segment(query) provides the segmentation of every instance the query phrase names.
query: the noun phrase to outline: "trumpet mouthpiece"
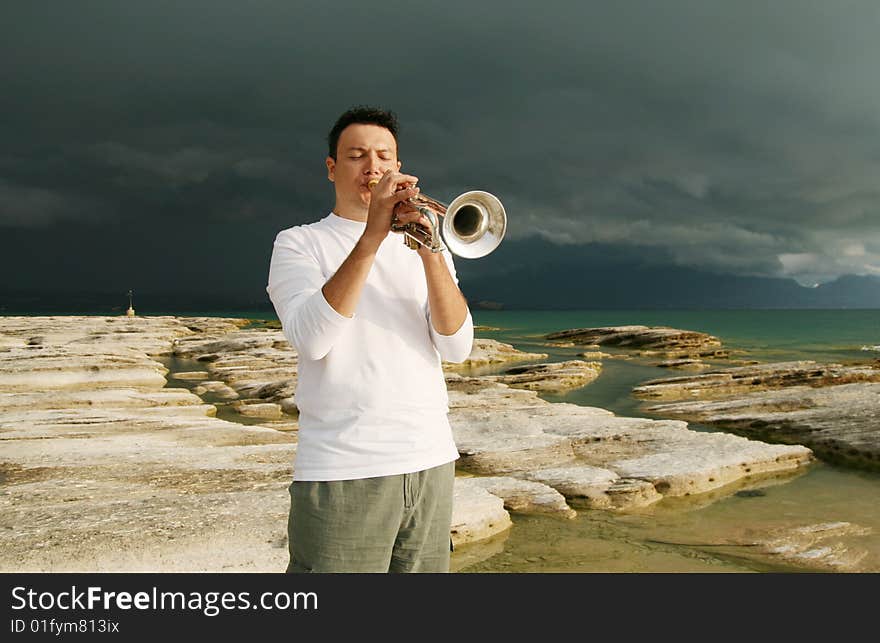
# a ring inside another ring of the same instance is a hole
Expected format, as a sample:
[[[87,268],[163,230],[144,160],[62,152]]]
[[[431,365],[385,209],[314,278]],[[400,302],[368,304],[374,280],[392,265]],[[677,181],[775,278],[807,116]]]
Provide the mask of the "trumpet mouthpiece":
[[[379,180],[377,179],[373,179],[368,182],[368,188],[371,189],[375,187],[378,184]]]

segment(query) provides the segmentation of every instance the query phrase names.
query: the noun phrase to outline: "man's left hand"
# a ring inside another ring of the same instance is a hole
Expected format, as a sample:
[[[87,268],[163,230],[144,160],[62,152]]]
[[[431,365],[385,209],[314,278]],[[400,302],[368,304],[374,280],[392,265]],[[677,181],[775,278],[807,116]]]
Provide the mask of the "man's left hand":
[[[397,205],[394,212],[399,224],[415,223],[427,231],[430,230],[428,219],[423,215],[412,205],[402,202]],[[435,258],[441,255],[441,253],[433,253],[426,245],[419,244],[417,251],[422,259]]]

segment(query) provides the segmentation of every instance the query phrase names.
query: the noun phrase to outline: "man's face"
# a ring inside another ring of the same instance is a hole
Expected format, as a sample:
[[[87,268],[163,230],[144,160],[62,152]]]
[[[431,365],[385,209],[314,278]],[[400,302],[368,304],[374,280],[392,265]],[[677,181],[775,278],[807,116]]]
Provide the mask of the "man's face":
[[[367,184],[373,179],[379,179],[388,169],[399,170],[401,165],[397,158],[397,146],[394,137],[389,130],[381,126],[369,124],[352,124],[345,128],[340,135],[337,147],[337,158],[327,157],[326,162],[328,170],[328,179],[335,184],[337,205],[343,205],[369,207],[371,192]]]

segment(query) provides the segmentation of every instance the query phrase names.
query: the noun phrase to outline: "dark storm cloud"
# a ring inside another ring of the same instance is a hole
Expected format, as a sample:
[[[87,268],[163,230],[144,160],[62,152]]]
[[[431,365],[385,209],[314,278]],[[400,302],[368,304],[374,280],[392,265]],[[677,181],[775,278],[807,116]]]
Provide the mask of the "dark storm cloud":
[[[155,223],[155,227],[202,224],[206,235],[219,234],[223,222],[247,223],[262,243],[281,228],[319,218],[333,203],[323,164],[326,131],[338,113],[356,102],[392,106],[402,117],[401,157],[427,193],[446,199],[467,188],[485,188],[501,196],[509,212],[511,239],[538,235],[563,245],[596,242],[632,247],[634,253],[661,251],[679,264],[744,274],[791,275],[806,283],[846,273],[880,274],[880,84],[875,82],[880,10],[875,2],[582,2],[380,3],[212,2],[194,3],[57,3],[4,9],[4,55],[0,59],[3,148],[0,152],[0,226],[6,229],[43,227],[49,236],[60,222],[80,221],[95,226]]]

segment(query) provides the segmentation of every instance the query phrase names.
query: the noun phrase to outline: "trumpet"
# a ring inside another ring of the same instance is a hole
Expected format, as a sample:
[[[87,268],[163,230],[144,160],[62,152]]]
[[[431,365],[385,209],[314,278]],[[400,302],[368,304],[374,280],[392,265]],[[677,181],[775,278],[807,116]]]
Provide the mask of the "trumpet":
[[[507,218],[502,202],[494,195],[484,191],[475,190],[462,193],[447,205],[424,194],[419,194],[407,199],[428,221],[427,227],[416,223],[400,224],[395,214],[391,224],[391,231],[404,233],[404,241],[409,248],[414,249],[425,246],[435,253],[442,250],[444,242],[451,253],[466,258],[477,258],[487,255],[497,248],[505,234]],[[378,183],[378,179],[372,179],[367,186],[371,189]]]

